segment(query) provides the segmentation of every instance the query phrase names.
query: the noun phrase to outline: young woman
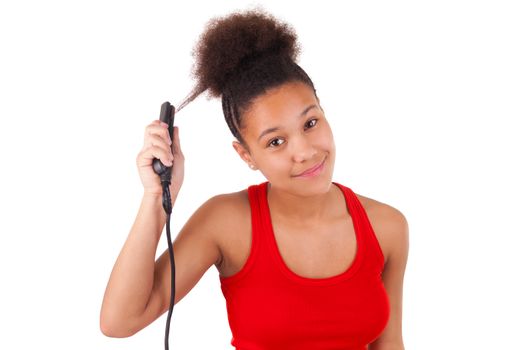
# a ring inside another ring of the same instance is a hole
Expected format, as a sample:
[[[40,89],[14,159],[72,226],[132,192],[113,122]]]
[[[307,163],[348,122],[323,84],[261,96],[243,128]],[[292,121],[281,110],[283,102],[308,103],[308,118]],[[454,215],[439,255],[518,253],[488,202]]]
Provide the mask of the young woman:
[[[295,62],[299,49],[293,29],[260,10],[253,10],[210,21],[195,49],[196,63],[194,73],[198,81],[191,100],[207,89],[212,96],[221,97],[225,119],[236,140],[232,142],[235,150],[251,169],[261,171],[267,181],[237,192],[218,195],[209,199],[192,215],[173,242],[176,270],[176,304],[191,290],[210,266],[215,265],[219,273],[233,337],[230,343],[238,349],[345,349],[404,350],[402,335],[402,287],[408,252],[408,224],[402,213],[391,206],[355,193],[349,188],[332,180],[336,151],[331,129],[310,78]],[[144,188],[143,200],[135,222],[112,271],[102,305],[100,324],[103,333],[112,337],[128,337],[145,327],[168,310],[170,293],[170,269],[167,251],[155,261],[155,253],[166,220],[161,202],[162,191],[158,176],[152,171],[152,159],[157,158],[173,168],[171,192],[173,204],[183,183],[184,161],[176,126],[171,146],[166,126],[155,120],[146,127],[144,146],[137,157],[137,165]]]

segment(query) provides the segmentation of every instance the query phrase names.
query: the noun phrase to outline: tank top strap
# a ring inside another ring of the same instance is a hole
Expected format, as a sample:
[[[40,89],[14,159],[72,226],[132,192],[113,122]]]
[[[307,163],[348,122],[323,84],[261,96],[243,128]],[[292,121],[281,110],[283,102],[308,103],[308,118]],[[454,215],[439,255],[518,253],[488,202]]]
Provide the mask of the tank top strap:
[[[252,224],[251,222],[252,230],[256,232],[251,234],[257,237],[252,237],[253,243],[260,240],[260,236],[259,231],[263,228],[262,211],[262,207],[260,204],[261,189],[260,191],[261,184],[255,184],[257,185],[252,185],[248,187],[248,194],[251,211],[251,216]]]
[[[249,256],[240,271],[231,276],[225,277],[219,276],[220,281],[223,289],[223,293],[227,293],[227,291],[230,287],[246,277],[250,275],[249,271],[256,275],[261,274],[260,267],[265,265],[258,261],[261,255],[260,250],[264,248],[264,244],[260,241],[264,238],[264,224],[263,215],[261,211],[259,188],[261,185],[254,184],[249,186],[247,189],[250,208],[251,220],[251,240]]]
[[[252,235],[257,247],[257,251],[266,259],[272,254],[271,248],[271,235],[273,231],[271,221],[270,214],[267,208],[267,188],[269,181],[250,186],[248,191],[249,193],[252,218]],[[271,267],[266,260],[265,263],[269,268]]]
[[[336,185],[342,190],[346,198],[352,216],[362,233],[363,239],[366,247],[365,252],[368,263],[376,262],[379,266],[381,271],[383,270],[385,259],[380,245],[375,232],[371,224],[365,209],[354,191],[348,187],[335,182],[332,183]]]

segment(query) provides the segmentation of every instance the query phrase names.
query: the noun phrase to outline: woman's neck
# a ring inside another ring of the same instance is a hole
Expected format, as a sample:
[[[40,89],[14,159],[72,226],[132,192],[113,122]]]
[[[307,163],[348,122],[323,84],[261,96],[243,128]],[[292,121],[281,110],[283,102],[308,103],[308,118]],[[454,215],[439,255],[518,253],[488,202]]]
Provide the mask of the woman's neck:
[[[324,223],[340,215],[339,210],[337,194],[338,189],[332,184],[328,192],[321,194],[307,197],[294,195],[290,193],[272,188],[269,182],[268,187],[267,200],[272,212],[272,216],[277,219],[285,221],[291,224],[302,226],[306,225],[309,226]]]

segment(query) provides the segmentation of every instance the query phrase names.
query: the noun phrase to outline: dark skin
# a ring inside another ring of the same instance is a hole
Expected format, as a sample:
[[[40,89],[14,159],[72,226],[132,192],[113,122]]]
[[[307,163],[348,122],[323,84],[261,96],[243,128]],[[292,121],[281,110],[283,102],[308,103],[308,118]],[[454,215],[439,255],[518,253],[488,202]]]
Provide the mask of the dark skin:
[[[291,82],[258,97],[244,117],[245,129],[241,133],[249,149],[234,140],[233,146],[241,158],[248,164],[261,171],[271,184],[268,189],[268,202],[279,250],[287,266],[298,275],[313,278],[325,278],[342,273],[352,263],[356,249],[352,222],[348,215],[342,193],[331,183],[335,160],[335,146],[331,129],[317,98],[310,86],[299,82]],[[385,268],[382,276],[391,306],[390,320],[382,334],[368,349],[374,350],[393,350],[404,349],[402,334],[402,294],[403,280],[408,254],[408,225],[403,214],[393,207],[366,197],[357,195],[365,209],[380,243],[385,259]],[[219,270],[223,276],[230,276],[241,269],[249,254],[250,242],[250,224],[246,219],[243,223],[245,238],[231,239],[237,244],[224,244],[224,261]],[[309,178],[295,177],[295,175],[325,160],[324,168],[318,176]],[[244,208],[244,217],[249,219],[249,207],[246,190],[239,193],[239,209]],[[273,127],[280,128],[259,138],[263,131]]]
[[[244,161],[260,170],[271,185],[268,193],[271,207],[287,221],[309,225],[318,225],[327,219],[332,210],[327,194],[333,189],[331,181],[335,159],[335,146],[331,129],[320,105],[311,88],[304,84],[295,82],[276,88],[257,98],[244,116],[243,120],[245,127],[242,131],[242,135],[250,150],[243,147],[239,142],[233,141],[233,147]],[[296,175],[324,161],[324,169],[318,177],[312,178],[300,177]],[[279,128],[277,130],[261,135],[266,129]]]
[[[342,192],[331,182],[335,161],[335,145],[329,123],[312,89],[306,84],[291,81],[256,98],[250,109],[244,112],[242,134],[247,147],[234,140],[233,147],[243,161],[262,173],[270,183],[268,190],[268,199],[274,231],[279,250],[287,266],[298,275],[311,278],[325,278],[342,273],[354,260],[356,249],[355,234]],[[173,243],[176,267],[176,304],[193,288],[210,266],[215,265],[221,276],[231,276],[242,269],[250,253],[251,239],[250,206],[246,190],[212,197],[196,210],[183,227]],[[402,293],[404,273],[408,255],[408,225],[402,213],[388,205],[356,193],[368,216],[385,257],[385,266],[382,276],[391,306],[389,322],[380,337],[369,346],[370,350],[404,350],[402,335]],[[170,267],[167,249],[155,262],[153,276],[147,270],[133,279],[144,279],[137,282],[137,287],[146,285],[152,278],[151,289],[145,290],[145,295],[128,297],[123,310],[141,310],[125,317],[113,316],[119,314],[111,308],[127,291],[123,286],[126,280],[128,265],[123,263],[116,268],[107,295],[107,309],[103,308],[105,335],[121,337],[130,336],[147,326],[168,310],[170,295]],[[159,213],[156,222],[161,223],[162,215],[159,198],[145,201],[138,217],[149,228],[150,213]],[[138,229],[132,233],[142,240],[123,249],[122,255],[127,254],[133,264],[140,248],[154,243]],[[324,161],[323,169],[314,177],[300,177],[296,175]],[[274,127],[278,129],[259,138],[263,131]],[[142,258],[148,262],[154,254],[154,249]]]

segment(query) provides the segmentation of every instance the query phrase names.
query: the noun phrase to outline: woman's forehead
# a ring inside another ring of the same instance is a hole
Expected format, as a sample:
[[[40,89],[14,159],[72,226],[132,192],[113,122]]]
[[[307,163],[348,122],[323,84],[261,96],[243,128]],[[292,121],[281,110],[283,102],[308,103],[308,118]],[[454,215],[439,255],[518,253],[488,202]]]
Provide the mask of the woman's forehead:
[[[271,124],[283,122],[291,118],[295,118],[301,116],[306,108],[314,104],[317,105],[317,100],[312,88],[304,83],[300,82],[290,82],[270,90],[254,99],[249,109],[245,115],[245,125],[255,129],[268,127]]]

